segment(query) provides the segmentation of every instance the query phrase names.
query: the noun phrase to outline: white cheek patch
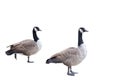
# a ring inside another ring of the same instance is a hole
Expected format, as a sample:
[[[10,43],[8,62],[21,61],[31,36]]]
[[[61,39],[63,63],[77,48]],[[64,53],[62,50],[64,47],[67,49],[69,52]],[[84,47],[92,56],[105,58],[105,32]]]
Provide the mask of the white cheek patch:
[[[35,28],[34,29],[35,31],[39,31]]]
[[[84,30],[80,29],[80,32],[83,33],[83,31]]]

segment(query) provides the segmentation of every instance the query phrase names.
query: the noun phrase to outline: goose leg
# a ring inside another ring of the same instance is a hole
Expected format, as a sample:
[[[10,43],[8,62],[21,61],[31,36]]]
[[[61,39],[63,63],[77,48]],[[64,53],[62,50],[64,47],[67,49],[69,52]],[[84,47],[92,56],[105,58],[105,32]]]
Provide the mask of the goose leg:
[[[79,74],[76,72],[72,71],[72,66],[70,69],[70,72],[74,74]]]
[[[14,57],[16,60],[17,58],[17,54],[15,52]]]
[[[67,74],[71,76],[75,76],[74,75],[79,73],[75,72],[72,71],[72,67],[70,67],[72,66],[68,67],[68,71]]]
[[[26,62],[31,63],[35,63],[32,61],[30,61],[30,56],[28,56],[28,61]]]
[[[68,67],[68,70],[67,75],[74,76],[76,74],[74,73],[73,72],[71,69],[71,67],[72,66]]]

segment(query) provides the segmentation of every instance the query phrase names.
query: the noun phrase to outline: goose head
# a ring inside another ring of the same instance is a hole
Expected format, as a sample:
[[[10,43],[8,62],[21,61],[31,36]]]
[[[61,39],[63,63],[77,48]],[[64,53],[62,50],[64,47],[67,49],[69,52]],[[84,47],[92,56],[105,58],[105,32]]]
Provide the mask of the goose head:
[[[89,31],[84,28],[85,27],[80,27],[79,30],[81,33],[86,32],[87,32]]]
[[[40,31],[42,31],[39,27],[35,26],[33,29],[35,32]]]

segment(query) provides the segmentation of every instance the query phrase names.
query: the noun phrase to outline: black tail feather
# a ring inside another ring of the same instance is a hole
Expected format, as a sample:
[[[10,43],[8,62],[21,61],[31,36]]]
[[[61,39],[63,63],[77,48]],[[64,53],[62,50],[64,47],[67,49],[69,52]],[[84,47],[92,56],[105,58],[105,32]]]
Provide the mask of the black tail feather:
[[[15,52],[12,50],[8,50],[7,52],[6,50],[6,55],[11,55]]]
[[[51,59],[47,59],[46,62],[46,64],[48,64],[52,62]]]
[[[55,57],[53,57],[51,58],[46,60],[46,64],[53,63],[61,63],[63,62],[59,59]]]

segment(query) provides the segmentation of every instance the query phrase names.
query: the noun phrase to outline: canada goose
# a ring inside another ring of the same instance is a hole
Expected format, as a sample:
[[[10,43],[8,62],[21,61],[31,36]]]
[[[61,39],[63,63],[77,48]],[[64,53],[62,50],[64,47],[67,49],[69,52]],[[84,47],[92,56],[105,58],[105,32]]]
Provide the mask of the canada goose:
[[[82,33],[84,32],[88,32],[85,28],[81,27],[80,29],[79,27],[78,34],[78,47],[77,48],[73,47],[70,47],[62,51],[55,54],[50,58],[46,60],[46,62],[47,64],[52,63],[62,63],[67,66],[68,66],[68,70],[67,74],[71,76],[73,76],[78,73],[72,71],[72,66],[74,66],[80,63],[81,61],[82,63],[82,61],[86,56],[87,51],[86,50],[82,37]]]
[[[6,51],[6,54],[9,55],[15,54],[15,58],[17,58],[16,53],[18,53],[28,56],[28,58],[27,62],[29,63],[33,63],[34,62],[29,60],[30,56],[38,52],[41,48],[41,44],[39,43],[39,39],[36,32],[38,31],[42,31],[38,28],[40,27],[34,27],[32,31],[33,35],[33,39],[35,40],[27,39],[22,41],[14,44],[10,45],[10,50]]]

